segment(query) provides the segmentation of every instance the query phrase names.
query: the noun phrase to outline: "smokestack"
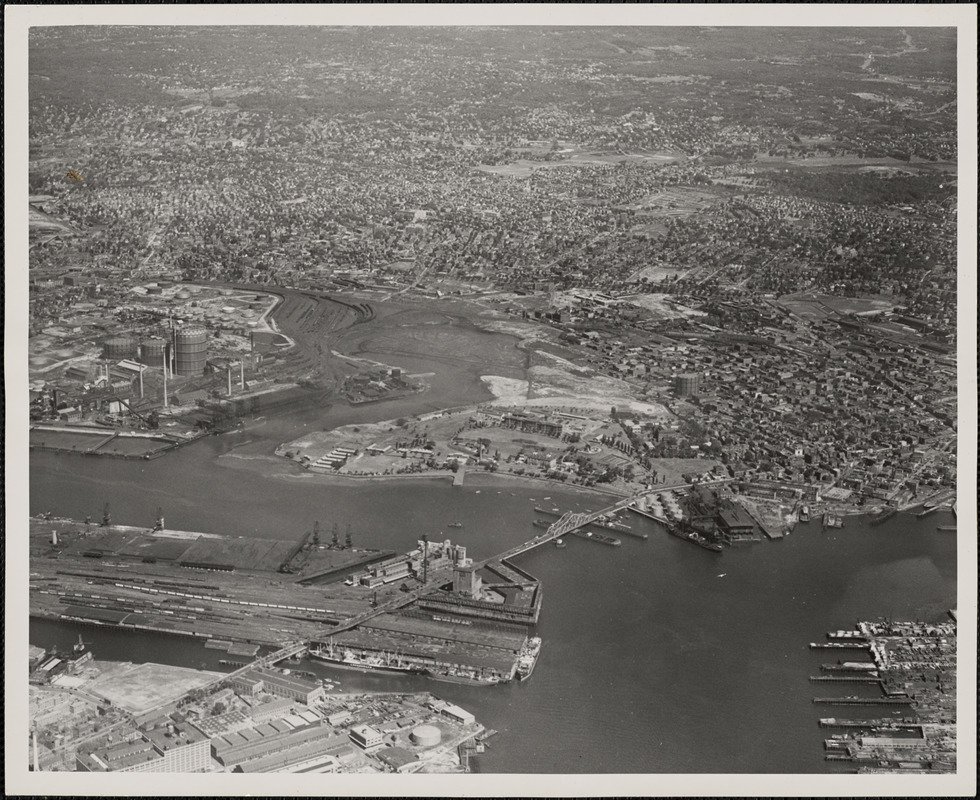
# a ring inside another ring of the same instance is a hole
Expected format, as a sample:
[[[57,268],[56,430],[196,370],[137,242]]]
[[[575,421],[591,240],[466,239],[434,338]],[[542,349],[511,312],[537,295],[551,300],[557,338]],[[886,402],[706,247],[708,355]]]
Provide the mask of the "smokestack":
[[[164,399],[163,404],[166,409],[169,405],[168,395],[167,380],[167,368],[165,364],[163,372],[163,385]]]
[[[228,396],[232,396],[232,370],[230,364],[227,371],[227,390]]]
[[[140,398],[143,399],[144,397],[143,369],[141,365],[139,372],[139,384]]]
[[[244,374],[244,358],[239,362],[240,370],[240,387],[243,391],[245,387]]]

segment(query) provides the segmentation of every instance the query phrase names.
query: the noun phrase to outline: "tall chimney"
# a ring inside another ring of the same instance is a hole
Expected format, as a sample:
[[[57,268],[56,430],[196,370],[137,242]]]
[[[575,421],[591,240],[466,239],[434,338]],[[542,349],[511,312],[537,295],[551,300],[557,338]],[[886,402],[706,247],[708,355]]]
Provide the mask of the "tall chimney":
[[[239,362],[240,370],[240,387],[243,391],[245,387],[244,374],[244,358]]]
[[[169,405],[168,395],[167,380],[167,368],[165,364],[163,372],[163,385],[164,399],[163,404],[166,409]]]
[[[141,365],[139,372],[139,382],[140,398],[143,399],[144,397],[144,391],[143,372],[143,368]]]
[[[232,370],[230,364],[227,371],[227,390],[228,396],[232,396]]]

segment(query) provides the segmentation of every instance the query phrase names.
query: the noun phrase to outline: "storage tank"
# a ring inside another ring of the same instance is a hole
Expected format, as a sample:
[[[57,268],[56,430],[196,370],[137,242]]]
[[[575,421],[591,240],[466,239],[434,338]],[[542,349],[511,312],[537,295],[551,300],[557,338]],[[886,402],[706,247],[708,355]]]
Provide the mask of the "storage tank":
[[[441,732],[438,727],[431,725],[419,725],[410,735],[411,741],[415,744],[424,747],[432,747],[438,745],[441,740]]]
[[[163,367],[167,362],[167,352],[168,344],[165,339],[155,337],[150,339],[144,340],[141,346],[141,350],[140,359],[143,364],[153,367]]]
[[[203,374],[206,362],[208,334],[206,328],[196,327],[188,327],[178,330],[175,335],[174,354],[174,372],[180,376],[198,376]]]
[[[688,373],[675,376],[674,383],[675,393],[677,397],[697,396],[700,391],[700,375],[696,373]]]
[[[107,340],[104,344],[103,349],[104,357],[111,360],[120,360],[130,358],[135,355],[136,344],[135,340],[130,337],[115,337]]]

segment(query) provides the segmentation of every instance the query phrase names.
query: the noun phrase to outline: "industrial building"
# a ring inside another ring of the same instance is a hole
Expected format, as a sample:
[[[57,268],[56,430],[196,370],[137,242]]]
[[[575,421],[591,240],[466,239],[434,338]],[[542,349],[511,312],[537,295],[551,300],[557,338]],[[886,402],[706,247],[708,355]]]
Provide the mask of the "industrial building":
[[[178,725],[168,718],[157,725],[140,730],[133,728],[121,734],[117,733],[94,747],[80,749],[76,756],[76,771],[87,772],[153,772],[176,773],[206,772],[211,768],[211,740],[189,725]]]
[[[259,679],[263,682],[265,691],[282,697],[301,702],[308,706],[324,699],[325,693],[323,687],[312,681],[295,676],[257,668],[244,674],[254,679]]]
[[[383,744],[383,734],[373,727],[366,725],[361,725],[350,728],[349,735],[351,741],[358,746],[366,750]]]

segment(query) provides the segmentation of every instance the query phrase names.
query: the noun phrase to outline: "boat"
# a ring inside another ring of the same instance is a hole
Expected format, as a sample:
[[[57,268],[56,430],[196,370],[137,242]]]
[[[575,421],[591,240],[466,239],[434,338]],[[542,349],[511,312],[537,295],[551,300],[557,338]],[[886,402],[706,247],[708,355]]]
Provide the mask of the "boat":
[[[452,528],[461,528],[463,527],[463,523],[459,522],[450,522],[447,527]]]
[[[927,516],[940,508],[936,504],[927,502],[923,504],[922,510],[916,513],[916,517],[919,518]]]
[[[322,647],[308,649],[308,656],[331,664],[337,667],[367,672],[378,672],[402,674],[407,673],[418,673],[424,670],[404,660],[400,656],[385,653],[369,655],[346,647],[342,651],[330,645],[326,649]]]
[[[577,530],[569,532],[584,539],[585,538],[595,541],[612,546],[620,546],[622,541],[617,538],[596,532],[588,531]]]
[[[799,514],[799,522],[810,522],[810,511],[809,506],[804,504],[800,509]]]
[[[923,509],[930,510],[936,507],[937,503],[933,500],[926,500],[922,505]]]
[[[424,670],[421,674],[425,677],[440,682],[460,684],[465,685],[482,686],[493,685],[501,682],[501,678],[494,676],[487,677],[475,674],[472,676],[459,673],[441,672],[430,670]]]
[[[693,530],[686,530],[677,525],[671,525],[667,527],[668,533],[676,537],[695,544],[704,549],[717,553],[721,553],[724,549],[722,545],[716,542],[710,540]]]
[[[555,544],[556,548],[563,548],[567,547],[567,545],[563,540],[562,538],[559,538],[555,540]]]
[[[823,526],[826,528],[842,528],[844,525],[843,518],[839,515],[828,512],[823,515]]]
[[[534,526],[542,528],[551,528],[552,523],[545,520],[535,519],[532,523]]]
[[[530,677],[536,665],[541,646],[542,640],[538,637],[530,637],[525,643],[519,652],[517,663],[516,676],[519,681],[523,681]]]

